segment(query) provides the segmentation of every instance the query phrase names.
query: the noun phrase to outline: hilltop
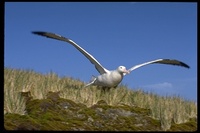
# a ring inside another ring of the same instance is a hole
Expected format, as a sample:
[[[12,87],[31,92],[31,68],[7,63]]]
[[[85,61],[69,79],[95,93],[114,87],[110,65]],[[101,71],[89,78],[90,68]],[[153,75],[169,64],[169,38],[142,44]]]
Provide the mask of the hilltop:
[[[196,104],[192,101],[184,100],[183,98],[174,96],[172,97],[165,97],[150,93],[146,93],[139,89],[136,91],[130,89],[125,86],[120,86],[116,89],[104,91],[96,87],[89,87],[82,90],[84,83],[79,80],[67,77],[60,78],[56,74],[52,73],[45,75],[29,70],[19,70],[7,68],[4,68],[4,126],[6,130],[54,130],[87,131],[164,131],[197,131],[197,109]]]

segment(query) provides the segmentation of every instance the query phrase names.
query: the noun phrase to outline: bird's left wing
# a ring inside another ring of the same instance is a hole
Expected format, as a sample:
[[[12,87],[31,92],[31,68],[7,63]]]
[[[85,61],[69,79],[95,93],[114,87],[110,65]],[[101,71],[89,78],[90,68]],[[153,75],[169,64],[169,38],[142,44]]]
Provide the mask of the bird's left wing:
[[[156,60],[155,60],[147,62],[137,65],[136,65],[132,67],[128,70],[130,72],[136,69],[146,65],[157,63],[162,64],[175,65],[184,67],[189,68],[190,68],[188,65],[180,61],[173,59],[158,59]]]
[[[78,50],[87,58],[89,59],[91,63],[95,65],[95,67],[100,74],[101,74],[105,73],[110,72],[100,64],[94,57],[81,47],[73,41],[69,39],[64,37],[57,34],[52,33],[48,32],[35,31],[31,33],[43,36],[50,38],[59,40],[67,42],[71,44]]]

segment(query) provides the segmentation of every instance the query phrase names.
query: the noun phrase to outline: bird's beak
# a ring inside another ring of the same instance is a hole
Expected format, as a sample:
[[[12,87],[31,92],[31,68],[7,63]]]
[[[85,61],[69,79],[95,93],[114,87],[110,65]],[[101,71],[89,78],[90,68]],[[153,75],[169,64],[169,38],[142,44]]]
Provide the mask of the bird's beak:
[[[131,73],[127,70],[126,70],[123,72],[128,74]]]

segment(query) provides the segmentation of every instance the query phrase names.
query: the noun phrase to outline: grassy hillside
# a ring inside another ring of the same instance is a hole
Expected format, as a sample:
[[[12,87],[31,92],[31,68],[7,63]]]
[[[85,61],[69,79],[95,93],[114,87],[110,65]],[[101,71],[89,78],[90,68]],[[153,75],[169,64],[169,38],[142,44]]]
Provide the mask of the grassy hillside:
[[[94,86],[82,89],[84,83],[79,80],[67,77],[58,77],[55,73],[51,73],[44,75],[28,70],[17,70],[9,68],[4,68],[4,127],[11,130],[16,129],[21,129],[19,124],[20,122],[25,123],[29,121],[34,130],[57,130],[59,129],[68,130],[121,130],[145,130],[143,131],[152,130],[171,130],[175,131],[180,130],[195,130],[197,125],[196,121],[194,121],[197,117],[197,106],[193,101],[189,101],[177,96],[159,96],[155,94],[143,92],[141,89],[133,90],[129,89],[125,86],[121,85],[115,89],[111,89],[106,91]],[[105,121],[102,116],[108,117],[114,123],[113,127],[116,127],[112,129],[108,120]],[[101,115],[98,114],[94,106],[100,106],[97,110],[100,109]],[[84,120],[74,119],[84,114]],[[115,126],[120,123],[120,119],[123,128],[118,128]],[[94,128],[95,123],[99,123],[96,125],[102,125]],[[100,105],[102,100],[106,105]],[[57,123],[51,123],[55,118]],[[77,129],[74,127],[80,127],[81,124],[82,129]],[[68,106],[73,106],[73,108],[65,108]],[[16,123],[11,123],[14,118]],[[85,125],[91,125],[87,129]],[[35,117],[39,115],[41,114],[41,117]],[[109,126],[105,125],[106,121]],[[109,116],[113,113],[113,117]],[[65,126],[67,122],[69,126]],[[83,122],[85,119],[88,122]],[[76,114],[72,114],[73,111]],[[62,106],[64,103],[65,107]],[[60,122],[61,125],[57,124]],[[51,126],[47,124],[52,124]],[[67,113],[71,112],[71,114]],[[73,127],[75,128],[68,128]]]

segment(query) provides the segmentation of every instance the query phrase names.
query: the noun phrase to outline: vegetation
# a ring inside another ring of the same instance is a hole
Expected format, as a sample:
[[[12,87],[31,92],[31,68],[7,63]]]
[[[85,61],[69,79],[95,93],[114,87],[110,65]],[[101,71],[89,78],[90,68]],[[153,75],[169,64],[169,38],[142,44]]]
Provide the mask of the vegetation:
[[[32,124],[28,126],[36,130],[73,130],[73,128],[68,128],[73,126],[75,130],[142,130],[146,131],[149,130],[169,130],[173,131],[180,130],[191,130],[190,128],[182,128],[185,127],[192,127],[192,130],[196,129],[197,122],[195,121],[197,117],[197,106],[195,102],[183,99],[179,96],[159,96],[155,94],[145,92],[140,89],[137,90],[129,89],[125,86],[121,85],[115,89],[113,88],[104,91],[100,88],[93,86],[83,89],[84,83],[77,79],[66,77],[59,77],[54,73],[50,73],[46,75],[43,75],[30,70],[17,70],[9,68],[4,68],[4,125],[6,129],[20,129],[23,124]],[[23,121],[22,125],[16,125],[19,119]],[[103,115],[111,119],[108,120],[101,119]],[[113,120],[114,125],[110,125],[109,120]],[[116,127],[119,124],[121,120],[121,129]],[[130,125],[124,126],[123,122],[130,123]],[[11,119],[16,119],[15,123],[11,123]],[[101,115],[99,116],[96,110],[100,110]],[[78,117],[82,117],[80,119],[74,119]],[[83,127],[79,129],[76,129],[76,127]],[[108,126],[104,124],[106,123],[111,126]],[[75,114],[71,113],[75,110]],[[67,122],[69,126],[65,126]],[[112,129],[111,128],[112,126],[116,128]],[[85,125],[92,125],[93,127]],[[113,113],[112,117],[109,116]],[[80,122],[80,120],[85,122]]]

